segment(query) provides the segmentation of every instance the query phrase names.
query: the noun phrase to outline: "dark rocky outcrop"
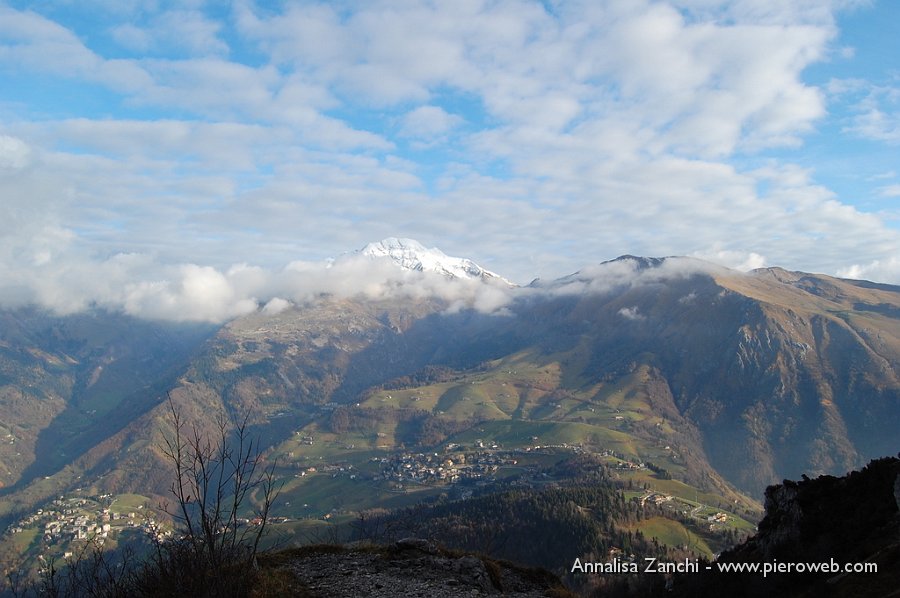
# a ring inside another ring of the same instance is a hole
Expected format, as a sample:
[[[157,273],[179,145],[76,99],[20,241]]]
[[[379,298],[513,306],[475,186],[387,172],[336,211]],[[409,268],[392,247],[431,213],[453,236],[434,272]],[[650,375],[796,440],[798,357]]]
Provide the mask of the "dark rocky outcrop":
[[[900,458],[891,457],[872,461],[864,468],[842,477],[824,476],[797,482],[785,480],[783,484],[769,487],[766,492],[766,515],[759,525],[757,534],[719,557],[718,563],[835,563],[841,568],[848,563],[867,563],[877,565],[877,572],[850,573],[839,571],[770,574],[764,578],[762,574],[720,573],[715,562],[711,572],[678,576],[674,581],[675,596],[845,596],[850,597],[899,595],[900,581]]]

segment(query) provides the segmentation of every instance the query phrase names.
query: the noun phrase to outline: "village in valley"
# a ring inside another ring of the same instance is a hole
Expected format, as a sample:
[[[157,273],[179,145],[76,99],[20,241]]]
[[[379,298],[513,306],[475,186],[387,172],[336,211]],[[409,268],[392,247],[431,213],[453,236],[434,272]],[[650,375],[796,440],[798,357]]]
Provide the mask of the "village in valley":
[[[111,547],[118,545],[125,535],[132,534],[131,539],[162,541],[172,535],[171,527],[163,524],[153,510],[148,507],[146,498],[138,495],[119,495],[103,494],[94,496],[60,496],[41,508],[11,524],[5,532],[15,537],[15,544],[27,548],[29,553],[35,556],[40,567],[59,564],[79,557],[80,550],[88,546]]]
[[[575,455],[585,452],[582,446],[565,444],[543,445],[535,443],[524,447],[506,448],[494,441],[477,440],[468,444],[448,443],[437,452],[383,451],[364,460],[333,460],[290,453],[291,462],[281,464],[277,471],[287,486],[269,522],[276,525],[314,521],[331,524],[356,516],[356,511],[348,505],[340,507],[325,495],[318,502],[306,497],[304,490],[316,479],[340,484],[344,494],[356,492],[368,494],[377,489],[412,497],[422,493],[447,492],[451,498],[466,499],[483,488],[501,481],[517,487],[534,488],[557,481],[546,467],[567,455]],[[114,547],[126,538],[161,542],[173,534],[171,518],[151,506],[148,498],[137,495],[84,495],[80,492],[72,496],[61,496],[10,525],[4,533],[16,536],[16,544],[35,557],[40,568],[74,559],[85,546]],[[710,531],[726,529],[738,523],[734,516],[708,506],[652,488],[639,486],[625,495],[642,506],[670,510],[709,526]],[[648,465],[608,450],[595,454],[605,460],[614,475],[627,479],[635,474],[649,474]],[[321,442],[313,435],[297,435],[298,447],[311,449]],[[244,525],[259,524],[251,516],[240,521]],[[304,499],[308,502],[291,506],[291,499]]]

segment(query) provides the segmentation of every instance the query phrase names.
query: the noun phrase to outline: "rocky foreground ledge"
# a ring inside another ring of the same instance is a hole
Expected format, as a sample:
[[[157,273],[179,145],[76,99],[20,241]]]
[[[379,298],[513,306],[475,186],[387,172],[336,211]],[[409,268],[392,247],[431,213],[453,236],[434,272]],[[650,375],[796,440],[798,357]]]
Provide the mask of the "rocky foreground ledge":
[[[386,546],[366,544],[340,545],[315,545],[285,551],[263,557],[260,564],[278,577],[284,590],[292,595],[322,598],[342,597],[355,598],[361,596],[393,598],[398,596],[432,598],[468,596],[503,595],[526,597],[564,597],[573,596],[564,586],[558,577],[544,570],[527,568],[482,556],[445,550],[424,539],[408,538]]]

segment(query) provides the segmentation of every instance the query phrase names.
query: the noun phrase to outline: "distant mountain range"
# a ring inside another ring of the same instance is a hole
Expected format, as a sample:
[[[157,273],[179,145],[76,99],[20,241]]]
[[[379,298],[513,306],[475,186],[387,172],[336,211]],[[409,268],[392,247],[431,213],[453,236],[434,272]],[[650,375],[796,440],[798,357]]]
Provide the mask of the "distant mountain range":
[[[461,306],[446,296],[424,293],[376,298],[325,296],[273,313],[260,311],[216,327],[151,322],[99,311],[60,318],[35,309],[3,311],[0,322],[0,517],[12,515],[77,486],[105,492],[166,496],[169,473],[158,447],[166,427],[166,392],[188,417],[202,423],[249,413],[252,428],[279,463],[300,467],[306,437],[336,462],[479,441],[515,448],[547,443],[611,452],[636,463],[647,461],[693,488],[739,502],[760,497],[766,485],[805,474],[845,473],[872,458],[897,453],[900,411],[900,287],[769,268],[742,273],[694,259],[623,256],[557,280],[517,287],[466,259],[450,257],[408,239],[388,239],[360,250],[362,256],[393,261],[407,270],[437,273],[501,293],[500,310]]]

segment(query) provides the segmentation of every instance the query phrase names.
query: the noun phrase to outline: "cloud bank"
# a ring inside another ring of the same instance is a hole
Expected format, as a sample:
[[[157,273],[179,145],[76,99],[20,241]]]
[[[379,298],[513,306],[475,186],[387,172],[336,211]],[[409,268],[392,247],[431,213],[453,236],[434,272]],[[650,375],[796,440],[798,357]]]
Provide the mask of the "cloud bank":
[[[257,311],[273,315],[295,306],[301,306],[325,297],[350,298],[360,297],[375,300],[437,299],[445,302],[448,313],[470,308],[485,313],[501,314],[514,297],[514,291],[504,283],[451,278],[436,273],[403,270],[388,259],[348,254],[333,260],[315,262],[295,261],[280,270],[269,270],[244,264],[235,265],[223,271],[207,266],[188,264],[159,267],[143,256],[118,254],[105,261],[69,259],[32,264],[33,277],[17,281],[7,278],[7,284],[0,288],[0,305],[6,307],[41,306],[61,316],[95,308],[119,311],[142,318],[189,322],[196,321],[219,323]]]

